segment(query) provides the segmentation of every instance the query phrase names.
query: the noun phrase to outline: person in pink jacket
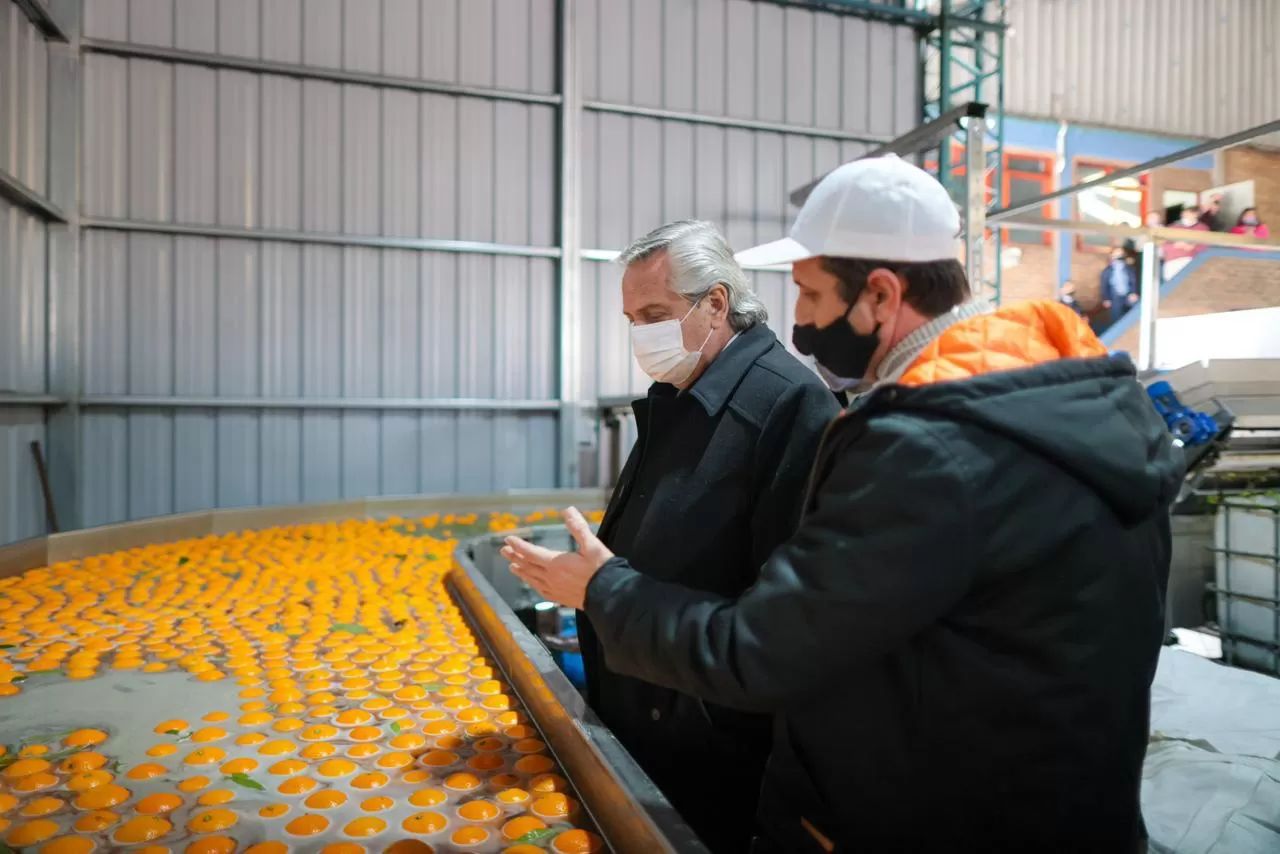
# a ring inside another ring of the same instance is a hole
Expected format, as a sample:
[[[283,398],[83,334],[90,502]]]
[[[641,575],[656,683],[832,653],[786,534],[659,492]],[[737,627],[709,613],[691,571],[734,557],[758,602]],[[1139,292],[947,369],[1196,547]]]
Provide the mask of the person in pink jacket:
[[[1235,226],[1230,233],[1250,236],[1264,239],[1269,237],[1269,231],[1268,226],[1260,221],[1256,208],[1251,207],[1242,211]]]

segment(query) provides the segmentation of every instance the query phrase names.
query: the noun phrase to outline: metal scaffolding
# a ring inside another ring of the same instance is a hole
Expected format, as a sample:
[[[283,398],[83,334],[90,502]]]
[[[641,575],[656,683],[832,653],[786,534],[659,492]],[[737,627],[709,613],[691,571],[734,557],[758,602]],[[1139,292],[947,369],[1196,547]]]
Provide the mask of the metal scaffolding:
[[[1002,204],[1003,167],[1004,55],[1006,23],[1006,0],[909,0],[914,11],[931,15],[930,23],[921,29],[922,120],[931,121],[964,103],[979,102],[988,105],[984,129],[963,127],[941,142],[935,154],[938,177],[970,220],[977,211]],[[990,235],[992,264],[983,255],[966,261],[974,290],[1000,302],[1002,231],[995,228]],[[967,233],[966,253],[982,252],[982,230],[977,230],[976,239]],[[975,151],[972,144],[976,135],[981,147]]]

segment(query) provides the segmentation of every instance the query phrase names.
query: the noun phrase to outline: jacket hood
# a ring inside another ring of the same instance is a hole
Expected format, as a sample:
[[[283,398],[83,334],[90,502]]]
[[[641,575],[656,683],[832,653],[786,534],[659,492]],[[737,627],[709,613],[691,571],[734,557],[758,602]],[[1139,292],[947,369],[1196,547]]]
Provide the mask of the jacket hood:
[[[1015,441],[1090,486],[1127,525],[1135,524],[1167,509],[1177,495],[1185,472],[1185,461],[1125,354],[1110,355],[1077,314],[1057,303],[1024,303],[957,324],[932,343],[905,374],[893,398],[903,408],[924,410],[973,423]]]

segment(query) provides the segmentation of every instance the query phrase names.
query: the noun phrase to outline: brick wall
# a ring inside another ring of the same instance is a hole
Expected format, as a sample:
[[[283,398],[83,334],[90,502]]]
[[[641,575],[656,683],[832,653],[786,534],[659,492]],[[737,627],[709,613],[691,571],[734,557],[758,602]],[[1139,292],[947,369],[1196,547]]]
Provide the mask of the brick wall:
[[[1245,146],[1241,146],[1224,151],[1225,183],[1233,183],[1251,179],[1255,181],[1255,203],[1262,221],[1269,224],[1273,235],[1280,229],[1280,152],[1272,152]]]
[[[1201,266],[1166,300],[1160,304],[1160,318],[1179,317],[1229,311],[1280,306],[1280,262],[1269,260],[1258,260],[1235,258],[1210,258]],[[1116,343],[1115,348],[1137,353],[1139,332],[1136,324]]]

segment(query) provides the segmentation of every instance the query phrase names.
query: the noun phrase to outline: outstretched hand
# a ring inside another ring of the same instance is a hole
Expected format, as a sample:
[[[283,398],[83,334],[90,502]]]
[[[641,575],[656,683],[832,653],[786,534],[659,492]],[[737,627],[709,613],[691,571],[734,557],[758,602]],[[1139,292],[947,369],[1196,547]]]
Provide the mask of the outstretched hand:
[[[567,528],[577,544],[578,552],[557,551],[539,546],[517,537],[507,537],[500,555],[510,562],[514,573],[547,599],[562,605],[579,609],[584,609],[587,588],[594,575],[613,555],[595,535],[580,511],[571,507],[562,513]]]

